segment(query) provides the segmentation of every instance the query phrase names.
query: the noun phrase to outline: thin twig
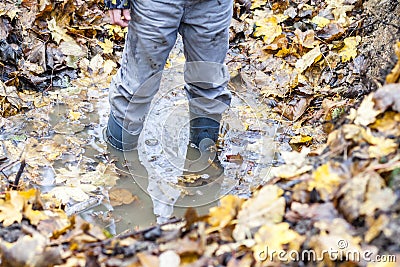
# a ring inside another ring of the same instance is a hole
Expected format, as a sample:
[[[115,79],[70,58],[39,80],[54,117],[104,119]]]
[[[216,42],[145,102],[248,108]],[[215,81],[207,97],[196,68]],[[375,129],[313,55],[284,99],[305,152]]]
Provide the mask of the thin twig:
[[[22,175],[24,169],[26,165],[25,159],[22,159],[20,167],[16,175],[16,177],[12,186],[13,189],[17,189],[18,187],[19,182]]]

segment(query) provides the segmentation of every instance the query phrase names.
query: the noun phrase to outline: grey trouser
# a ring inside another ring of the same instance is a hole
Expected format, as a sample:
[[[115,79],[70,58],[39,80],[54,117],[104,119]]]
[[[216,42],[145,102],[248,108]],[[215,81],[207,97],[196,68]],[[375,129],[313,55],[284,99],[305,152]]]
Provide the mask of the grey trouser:
[[[145,117],[149,110],[151,101],[159,89],[162,72],[168,56],[176,41],[178,32],[182,35],[186,60],[184,75],[190,110],[196,114],[203,115],[218,116],[226,110],[230,103],[231,95],[226,87],[229,79],[229,74],[226,67],[223,63],[228,49],[229,33],[229,27],[232,14],[232,0],[132,0],[131,18],[120,68],[112,80],[110,88],[110,96],[111,112],[119,123],[132,135],[140,134]]]

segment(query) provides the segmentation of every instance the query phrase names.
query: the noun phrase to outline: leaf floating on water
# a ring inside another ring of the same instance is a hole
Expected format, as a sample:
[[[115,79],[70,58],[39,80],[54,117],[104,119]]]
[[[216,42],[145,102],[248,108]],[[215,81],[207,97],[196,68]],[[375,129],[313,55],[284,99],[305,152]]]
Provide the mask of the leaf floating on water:
[[[138,197],[133,195],[132,194],[131,192],[125,189],[119,188],[114,188],[109,191],[109,196],[111,205],[114,206],[126,205],[130,204],[135,201],[138,200]]]

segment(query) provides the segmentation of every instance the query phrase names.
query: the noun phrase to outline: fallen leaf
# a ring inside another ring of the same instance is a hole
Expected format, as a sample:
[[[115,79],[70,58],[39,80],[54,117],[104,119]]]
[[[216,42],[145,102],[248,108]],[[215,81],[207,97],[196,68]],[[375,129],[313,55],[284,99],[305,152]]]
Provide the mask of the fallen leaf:
[[[355,124],[359,125],[366,126],[374,122],[375,122],[376,118],[381,112],[375,109],[374,107],[375,105],[373,99],[374,95],[373,94],[369,94],[364,98],[356,112],[356,117],[354,121]]]
[[[108,39],[105,39],[103,44],[103,42],[99,42],[100,47],[103,49],[103,53],[108,54],[113,53],[113,51],[114,43]]]
[[[254,33],[254,37],[259,37],[263,36],[263,40],[265,44],[271,44],[275,39],[277,37],[282,33],[282,29],[280,25],[278,25],[278,21],[277,17],[273,16],[272,16],[258,20],[255,24],[257,28],[256,29]]]
[[[239,212],[237,218],[237,223],[233,232],[235,240],[239,241],[251,236],[251,232],[266,223],[277,223],[282,221],[283,216],[285,209],[285,200],[282,196],[283,190],[274,185],[266,185],[257,192],[255,193],[254,197],[245,202]]]
[[[295,66],[299,73],[301,73],[303,72],[309,67],[316,62],[321,59],[322,56],[319,45],[317,46],[308,52],[300,59],[296,62]]]
[[[238,212],[241,206],[244,201],[244,199],[238,197],[233,195],[228,195],[221,198],[219,206],[210,208],[209,216],[208,221],[210,225],[219,229],[224,227],[231,223],[232,220],[236,218]]]
[[[388,74],[386,78],[386,83],[394,83],[399,82],[400,74],[400,42],[397,42],[395,46],[395,52],[397,56],[398,60],[396,64],[393,68],[391,72],[391,73]]]
[[[310,148],[304,147],[301,152],[294,151],[290,152],[284,151],[281,152],[282,157],[285,162],[285,164],[272,169],[272,174],[277,177],[286,178],[290,178],[304,173],[312,169],[311,165],[307,164],[307,156],[310,151]]]
[[[111,205],[114,206],[118,206],[126,204],[130,204],[139,198],[136,197],[138,196],[133,196],[131,192],[125,189],[117,188],[113,188],[113,189],[109,191],[109,196]]]
[[[355,36],[357,37],[348,37],[344,39],[344,47],[338,52],[341,57],[342,62],[346,62],[357,56],[357,47],[361,40],[361,37],[359,36]]]
[[[319,167],[314,171],[312,177],[314,178],[308,183],[309,187],[308,190],[310,191],[315,188],[320,194],[322,199],[326,201],[332,199],[339,188],[339,186],[344,180],[342,176],[335,172],[335,171],[331,165],[328,163]]]
[[[269,258],[274,256],[268,254],[273,251],[278,252],[276,251],[293,250],[299,250],[301,244],[305,238],[293,230],[289,228],[290,226],[287,222],[281,222],[283,223],[276,224],[268,223],[262,226],[257,232],[254,237],[256,244],[252,248],[254,254],[254,258],[259,261],[270,260]],[[282,262],[290,262],[289,252],[286,259],[282,259]],[[281,260],[275,255],[275,259],[271,260],[275,261]]]

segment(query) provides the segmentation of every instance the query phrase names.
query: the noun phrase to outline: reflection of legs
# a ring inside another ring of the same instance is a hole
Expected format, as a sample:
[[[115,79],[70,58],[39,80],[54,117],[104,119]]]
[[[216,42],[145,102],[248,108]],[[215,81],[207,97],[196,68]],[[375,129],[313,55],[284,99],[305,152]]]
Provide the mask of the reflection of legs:
[[[189,100],[189,106],[191,114],[191,141],[198,146],[202,140],[208,138],[215,142],[218,137],[219,123],[222,113],[226,110],[230,103],[231,95],[226,87],[229,79],[229,75],[226,67],[223,63],[225,59],[228,48],[229,34],[229,27],[232,14],[232,0],[226,0],[218,1],[207,0],[197,2],[185,10],[181,25],[179,30],[183,37],[184,46],[187,63],[185,67],[185,80],[187,84],[186,88]]]
[[[167,59],[168,55],[176,40],[178,26],[184,9],[177,4],[175,4],[159,1],[133,1],[132,18],[129,27],[120,69],[117,74],[113,79],[110,88],[110,96],[111,112],[107,132],[108,140],[114,147],[124,150],[130,150],[136,148],[138,137],[142,129],[145,117],[149,109],[151,101],[159,88],[161,77],[161,72]]]

